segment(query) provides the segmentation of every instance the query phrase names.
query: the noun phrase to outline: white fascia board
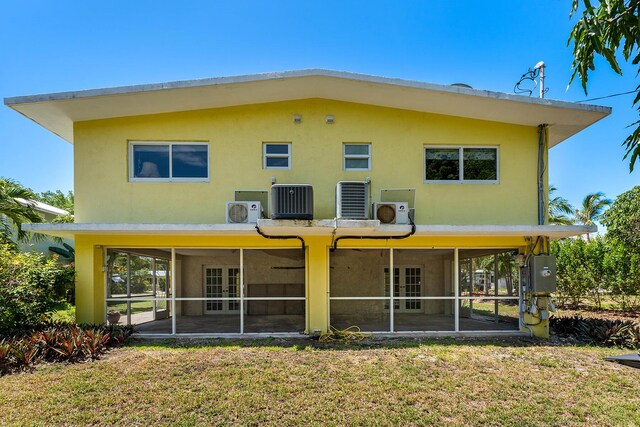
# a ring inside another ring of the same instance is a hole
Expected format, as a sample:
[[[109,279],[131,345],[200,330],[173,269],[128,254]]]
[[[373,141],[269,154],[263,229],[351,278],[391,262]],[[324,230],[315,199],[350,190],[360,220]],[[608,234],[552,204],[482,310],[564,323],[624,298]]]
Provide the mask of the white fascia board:
[[[567,226],[561,225],[417,225],[416,235],[441,236],[546,236],[553,239],[557,239],[598,232],[596,226],[571,225]]]
[[[23,230],[66,238],[72,238],[77,235],[195,235],[201,236],[232,235],[257,235],[256,224],[110,224],[75,223],[71,224],[23,224]],[[315,235],[334,236],[400,236],[411,232],[411,225],[399,225],[381,224],[376,220],[279,220],[259,219],[258,225],[264,234],[276,236],[311,236]],[[525,225],[417,225],[415,236],[457,236],[461,237],[504,236],[520,237],[533,236],[545,236],[556,239],[597,232],[597,226]]]

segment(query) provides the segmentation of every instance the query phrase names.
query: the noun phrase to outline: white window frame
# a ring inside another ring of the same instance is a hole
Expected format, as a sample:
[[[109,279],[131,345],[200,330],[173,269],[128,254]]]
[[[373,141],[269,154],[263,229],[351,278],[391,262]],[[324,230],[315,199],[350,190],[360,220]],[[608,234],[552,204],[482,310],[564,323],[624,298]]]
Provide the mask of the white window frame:
[[[205,142],[187,141],[171,142],[173,141],[129,141],[129,181],[132,182],[210,182],[210,150],[209,143]],[[147,145],[169,146],[169,172],[170,176],[167,178],[157,178],[135,177],[134,152],[134,146]],[[192,178],[186,177],[173,177],[173,155],[172,157],[173,147],[179,145],[192,145],[205,146],[207,150],[207,176],[205,177]]]
[[[370,171],[372,164],[371,147],[371,143],[343,143],[343,171]],[[368,147],[368,154],[364,155],[348,154],[346,152],[346,146],[355,146],[355,145]],[[347,167],[347,159],[367,159],[368,167],[366,168],[353,168]]]
[[[422,166],[424,183],[427,184],[500,184],[500,151],[499,146],[469,145],[459,146],[461,145],[427,145],[425,144],[423,148],[423,161]],[[459,149],[459,180],[430,180],[426,179],[426,157],[427,149]],[[496,149],[496,180],[467,180],[463,179],[464,164],[464,159],[463,155],[464,149],[474,149],[478,148]]]
[[[281,142],[263,142],[263,169],[269,169],[290,170],[292,166],[292,150],[291,143]],[[281,167],[267,166],[267,158],[286,158],[288,162],[288,167]],[[276,145],[287,146],[287,154],[267,154],[267,145]]]

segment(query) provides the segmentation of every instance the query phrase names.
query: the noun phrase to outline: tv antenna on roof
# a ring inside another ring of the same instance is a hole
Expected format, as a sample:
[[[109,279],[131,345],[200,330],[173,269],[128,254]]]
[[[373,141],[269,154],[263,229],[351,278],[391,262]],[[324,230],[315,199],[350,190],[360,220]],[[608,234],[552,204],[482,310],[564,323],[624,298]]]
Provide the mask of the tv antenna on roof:
[[[545,93],[549,90],[545,86],[544,82],[545,78],[545,69],[546,67],[544,61],[539,61],[532,70],[531,67],[527,72],[523,74],[518,82],[514,85],[514,92],[520,94],[527,93],[530,97],[537,87],[539,87],[539,97],[544,98]],[[532,87],[527,87],[527,85],[532,85]],[[537,78],[540,82],[536,81]]]

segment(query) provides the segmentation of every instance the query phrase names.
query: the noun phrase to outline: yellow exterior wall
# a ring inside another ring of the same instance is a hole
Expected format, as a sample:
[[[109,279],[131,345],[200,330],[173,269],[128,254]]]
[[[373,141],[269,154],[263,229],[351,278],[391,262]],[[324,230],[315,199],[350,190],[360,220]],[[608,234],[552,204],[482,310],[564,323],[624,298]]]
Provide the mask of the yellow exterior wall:
[[[371,178],[373,202],[379,200],[380,188],[416,188],[416,224],[537,224],[537,128],[319,99],[313,99],[227,108],[81,122],[75,124],[74,140],[76,223],[225,223],[225,201],[234,199],[234,190],[269,190],[272,176],[280,183],[306,183],[314,186],[315,219],[333,218],[335,214],[335,186],[338,181]],[[210,144],[210,183],[152,183],[128,182],[128,144],[129,140],[204,141]],[[485,145],[499,147],[499,184],[424,184],[424,144],[443,145]],[[372,170],[363,172],[342,171],[342,147],[345,142],[372,143]],[[292,142],[292,168],[288,170],[263,170],[262,165],[262,142]],[[292,114],[302,114],[302,124],[293,123]],[[332,126],[325,123],[327,113],[336,116]]]
[[[314,186],[314,215],[316,219],[333,218],[335,214],[335,185],[340,180],[372,180],[372,201],[379,201],[380,189],[416,188],[416,224],[507,225],[537,225],[537,154],[538,134],[535,128],[320,99],[312,99],[257,105],[81,122],[74,124],[74,145],[76,212],[75,217],[77,223],[225,223],[225,201],[234,200],[234,190],[270,190],[272,176],[281,184],[307,183]],[[77,297],[77,321],[82,322],[103,322],[105,297],[103,265],[103,252],[105,247],[262,248],[299,248],[298,240],[268,240],[258,236],[80,235],[76,237]],[[210,145],[210,181],[205,183],[157,183],[129,182],[129,141],[203,141]],[[499,146],[499,184],[424,184],[424,149],[425,145]],[[307,332],[326,331],[329,323],[329,252],[331,237],[304,236],[307,245],[306,258]],[[525,248],[524,237],[414,237],[404,240],[342,240],[339,247],[378,248]],[[262,168],[262,146],[264,142],[288,142],[292,144],[292,166],[290,170],[266,170]],[[372,170],[360,172],[343,171],[343,143],[372,143]],[[335,115],[335,124],[327,125],[324,119],[327,114]],[[293,123],[293,114],[302,114],[302,124]],[[536,328],[536,334],[544,334],[546,323]],[[543,184],[548,188],[546,171]]]

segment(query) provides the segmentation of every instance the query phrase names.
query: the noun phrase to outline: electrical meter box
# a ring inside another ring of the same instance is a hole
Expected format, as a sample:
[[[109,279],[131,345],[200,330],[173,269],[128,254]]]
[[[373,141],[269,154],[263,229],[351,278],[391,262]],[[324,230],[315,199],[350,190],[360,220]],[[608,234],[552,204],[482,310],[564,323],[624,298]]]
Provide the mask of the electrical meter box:
[[[529,263],[530,268],[529,285],[530,291],[534,293],[551,293],[556,291],[556,260],[554,256],[542,255],[538,255],[530,258]]]

